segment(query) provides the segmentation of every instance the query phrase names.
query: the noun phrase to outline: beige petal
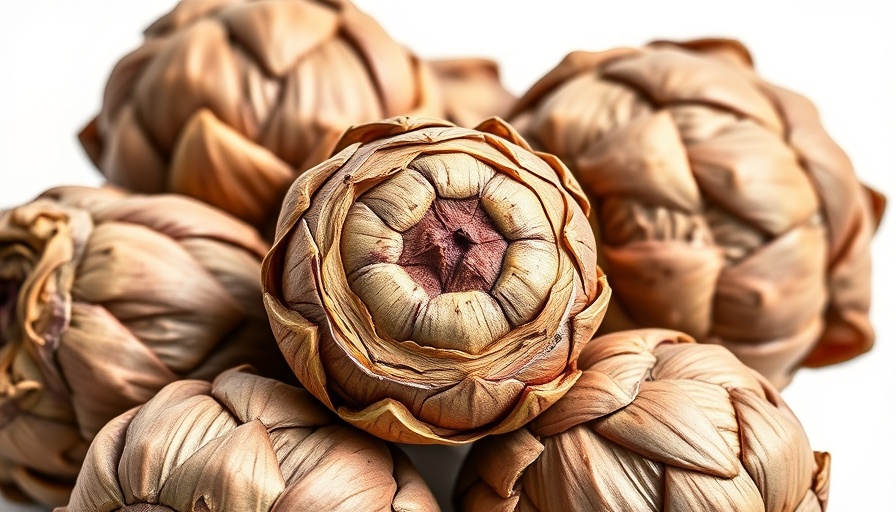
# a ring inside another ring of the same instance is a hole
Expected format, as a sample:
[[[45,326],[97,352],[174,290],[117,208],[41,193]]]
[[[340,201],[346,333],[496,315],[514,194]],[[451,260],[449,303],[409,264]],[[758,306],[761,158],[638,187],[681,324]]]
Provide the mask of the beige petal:
[[[235,3],[240,0],[188,0],[178,2],[172,10],[161,17],[147,28],[144,33],[148,37],[160,37],[190,24],[203,17],[209,16],[227,6]]]
[[[363,195],[358,201],[365,204],[389,226],[399,232],[403,232],[419,222],[430,206],[435,198],[435,192],[432,186],[420,173],[409,170],[401,170],[386,181],[376,186]]]
[[[445,95],[445,100],[448,119],[461,126],[472,128],[485,119],[493,116],[506,117],[516,98],[501,85],[498,63],[485,59],[448,59],[444,60],[430,61]]]
[[[164,158],[144,130],[142,123],[138,120],[135,108],[130,104],[126,104],[115,121],[115,128],[104,142],[99,162],[99,167],[110,182],[128,189],[146,193],[159,193],[163,191],[168,172]]]
[[[435,511],[439,510],[435,498],[421,475],[413,465],[408,457],[398,449],[392,448],[391,452],[394,464],[393,474],[398,488],[392,502],[392,509],[396,512],[416,512]]]
[[[174,149],[167,190],[196,198],[230,213],[253,225],[260,226],[270,216],[294,177],[293,170],[272,153],[248,140],[235,130],[220,121],[208,109],[201,109],[189,119]]]
[[[410,163],[407,168],[416,170],[431,182],[435,189],[437,196],[452,199],[462,199],[479,195],[483,190],[487,182],[495,175],[495,171],[486,164],[470,155],[465,153],[442,153],[438,154],[420,156]]]
[[[530,238],[554,242],[553,230],[547,218],[540,200],[531,190],[524,185],[502,173],[497,173],[486,185],[481,196],[481,204],[495,224],[499,232],[509,240],[517,240]]]
[[[522,428],[506,434],[486,437],[476,443],[468,456],[464,469],[459,478],[458,489],[465,487],[464,478],[469,478],[474,472],[477,478],[481,478],[498,497],[511,498],[517,489],[517,482],[528,466],[537,460],[544,450],[544,445],[526,429]]]
[[[270,510],[285,487],[277,459],[270,444],[266,430],[260,421],[251,421],[209,441],[194,452],[165,479],[158,498],[158,503],[169,506],[176,510],[217,510]]]
[[[498,276],[491,293],[512,325],[517,326],[532,320],[541,309],[557,279],[559,270],[559,259],[555,245],[544,240],[533,239],[529,240],[517,240],[510,242],[505,253],[501,272]]]
[[[224,11],[221,17],[232,33],[234,38],[252,52],[253,56],[262,63],[268,72],[277,76],[283,76],[298,59],[321,42],[331,37],[337,31],[337,15],[335,10],[324,4],[304,1],[294,2],[286,2],[274,0],[265,0],[237,5]]]
[[[740,465],[736,455],[716,429],[709,418],[685,392],[672,384],[661,381],[649,381],[643,383],[636,399],[626,407],[609,416],[596,420],[591,424],[597,433],[642,455],[669,465],[708,473],[717,476],[728,478],[736,476]]]
[[[739,388],[750,389],[758,393],[762,393],[761,386],[745,366],[738,361],[728,350],[717,346],[707,345],[677,344],[677,345],[666,344],[655,348],[656,363],[651,372],[652,377],[657,380],[691,380],[719,386],[728,389]]]
[[[414,324],[411,338],[421,344],[434,347],[459,350],[473,354],[479,354],[500,337],[511,331],[500,304],[491,296],[481,291],[444,293],[431,299]]]
[[[480,481],[468,488],[461,496],[459,500],[459,510],[466,511],[501,512],[516,512],[520,510],[517,505],[519,499],[519,495],[513,495],[508,498],[503,498],[495,494],[494,490],[484,483]]]
[[[700,192],[689,165],[688,158],[672,118],[668,111],[661,111],[653,115],[636,119],[598,139],[576,158],[574,166],[583,186],[590,192],[598,196],[628,195],[647,202],[691,212],[697,211],[700,206]]]
[[[341,254],[346,275],[350,276],[364,267],[376,263],[397,263],[403,251],[403,239],[400,234],[387,226],[366,204],[359,202],[351,206],[342,229],[341,248]]]

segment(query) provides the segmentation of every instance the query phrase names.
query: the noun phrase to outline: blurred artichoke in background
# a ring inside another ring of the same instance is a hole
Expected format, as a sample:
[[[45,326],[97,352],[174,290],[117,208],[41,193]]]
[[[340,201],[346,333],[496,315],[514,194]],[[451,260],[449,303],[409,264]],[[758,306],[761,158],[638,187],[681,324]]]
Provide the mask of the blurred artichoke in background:
[[[444,98],[446,118],[459,126],[472,128],[490,117],[506,117],[516,99],[501,83],[499,67],[496,62],[485,59],[447,59],[443,60],[428,61],[434,71]]]
[[[578,359],[584,374],[566,395],[524,429],[476,442],[458,481],[457,503],[462,511],[538,511],[543,512],[657,510],[680,511],[705,510],[788,512],[823,511],[827,501],[830,455],[812,451],[802,427],[776,391],[764,378],[738,361],[729,351],[719,346],[693,344],[693,339],[675,331],[639,330],[621,332],[597,338],[585,347]]]
[[[251,363],[265,373],[291,376],[274,341],[263,308],[258,274],[267,247],[253,228],[196,201],[174,196],[130,196],[119,190],[70,187],[50,190],[34,201],[0,215],[0,486],[9,496],[31,498],[48,505],[65,504],[90,441],[107,421],[150,398],[169,382],[188,377],[209,378],[236,364]]]
[[[116,64],[107,84],[101,113],[80,133],[84,149],[110,182],[143,193],[174,192],[192,196],[224,210],[264,230],[276,217],[284,192],[299,173],[327,158],[342,133],[351,125],[397,115],[416,114],[443,116],[440,98],[430,69],[390,38],[376,22],[345,0],[185,0],[147,29],[145,43]]]
[[[786,386],[798,366],[823,366],[847,360],[870,349],[874,340],[869,318],[870,241],[883,210],[883,197],[860,185],[847,157],[822,128],[817,112],[808,99],[759,79],[753,70],[748,50],[734,41],[709,39],[680,44],[658,43],[642,49],[617,49],[599,53],[574,52],[530,89],[514,109],[514,124],[535,147],[555,154],[568,165],[594,203],[592,222],[598,239],[599,259],[615,292],[601,333],[636,327],[664,327],[685,331],[702,342],[721,343],[779,387]]]
[[[601,321],[610,292],[596,264],[594,238],[586,219],[588,204],[574,180],[554,156],[531,153],[527,145],[509,126],[494,118],[471,131],[437,120],[397,118],[356,127],[345,134],[333,158],[302,175],[288,192],[278,224],[276,241],[261,268],[266,308],[281,349],[304,386],[347,421],[385,439],[418,444],[461,444],[490,433],[513,431],[558,399],[579,377],[575,359]]]
[[[106,425],[92,444],[69,505],[58,512],[107,512],[127,510],[150,512],[236,511],[243,512],[291,511],[350,512],[373,510],[434,512],[439,510],[425,483],[401,451],[342,423],[305,391],[279,382],[238,371],[227,371],[211,383],[191,379],[170,384],[144,406],[126,412]]]

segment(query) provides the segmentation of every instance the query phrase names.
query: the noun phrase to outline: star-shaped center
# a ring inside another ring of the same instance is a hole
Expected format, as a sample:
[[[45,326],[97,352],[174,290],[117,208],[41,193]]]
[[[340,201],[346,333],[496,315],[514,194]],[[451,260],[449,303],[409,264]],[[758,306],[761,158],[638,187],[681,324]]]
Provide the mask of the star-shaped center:
[[[492,220],[483,209],[478,197],[464,199],[437,198],[420,221],[402,234],[404,246],[398,264],[432,297],[444,293],[478,290],[490,291],[500,271],[508,243],[496,229]]]

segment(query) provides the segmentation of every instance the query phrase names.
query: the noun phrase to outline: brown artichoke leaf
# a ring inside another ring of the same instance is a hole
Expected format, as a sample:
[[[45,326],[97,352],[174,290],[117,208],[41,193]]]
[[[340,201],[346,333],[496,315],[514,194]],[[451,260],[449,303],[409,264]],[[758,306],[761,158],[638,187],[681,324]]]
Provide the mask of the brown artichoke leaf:
[[[621,446],[598,439],[587,427],[579,426],[569,430],[560,436],[553,436],[544,440],[545,446],[543,454],[530,467],[522,477],[524,489],[538,509],[547,512],[581,510],[659,510],[660,498],[663,491],[661,475],[663,470],[662,464],[643,458]],[[566,485],[542,485],[538,482],[562,482]]]
[[[502,318],[495,320],[500,322],[504,315],[514,327],[531,320],[541,310],[551,288],[557,280],[560,264],[557,249],[553,243],[537,239],[513,240],[507,247],[501,271],[493,287],[492,291],[503,313]]]
[[[128,439],[132,441],[124,449],[119,467],[119,481],[127,502],[142,501],[156,502],[168,476],[204,445],[237,427],[236,420],[215,401],[208,396],[210,384],[202,381],[185,381],[182,385],[163,388],[156,397],[141,408],[128,428]],[[205,427],[197,429],[196,424]]]
[[[325,427],[316,431],[302,442],[305,456],[289,480],[290,482],[271,511],[290,511],[295,510],[320,511],[391,510],[392,501],[398,486],[392,477],[393,463],[392,458],[382,443],[374,442],[372,438],[364,438],[365,442],[361,447],[357,441],[350,444],[345,442],[345,430],[338,430],[332,427]]]
[[[822,311],[827,295],[824,279],[826,254],[823,228],[816,224],[804,224],[789,231],[751,254],[736,265],[725,268],[719,277],[713,309],[714,321],[713,334],[724,338],[759,341],[793,334],[809,324],[818,311]]]
[[[467,489],[463,496],[463,500],[460,505],[461,510],[474,510],[486,512],[515,512],[527,510],[517,506],[521,496],[517,494],[512,495],[508,498],[503,498],[495,493],[493,489],[483,482],[477,482]]]
[[[701,201],[700,194],[685,150],[672,117],[668,111],[663,110],[651,115],[632,120],[623,126],[597,139],[577,157],[575,164],[582,184],[599,197],[618,195],[636,197],[642,201],[690,212],[699,211]]]
[[[222,209],[254,225],[260,225],[267,220],[268,206],[280,200],[280,196],[288,187],[294,176],[291,168],[272,153],[248,140],[234,129],[218,120],[207,108],[194,113],[186,124],[174,150],[166,190],[196,198]]]
[[[73,296],[80,301],[102,305],[148,346],[168,367],[177,372],[187,372],[198,364],[219,339],[223,338],[242,318],[243,313],[219,282],[202,277],[209,275],[181,246],[171,239],[141,226],[115,223],[97,226],[89,240],[79,277],[72,291]],[[147,276],[155,276],[149,283]],[[114,281],[109,282],[109,276],[114,276]],[[207,306],[215,303],[214,310]]]
[[[607,261],[607,270],[614,280],[613,293],[619,297],[627,313],[640,324],[680,330],[691,333],[698,337],[708,332],[711,326],[715,285],[723,270],[724,258],[718,247],[677,242],[644,241],[632,243],[619,247],[604,246],[603,251]]]
[[[80,485],[76,486],[68,503],[68,507],[73,510],[89,510],[99,512],[114,512],[125,506],[125,500],[118,482],[118,467],[127,437],[127,429],[139,409],[135,408],[115,418],[104,426],[96,436],[85,458],[83,471],[80,476]]]
[[[333,416],[324,408],[307,392],[278,381],[254,378],[251,374],[229,370],[216,378],[212,385],[211,394],[218,400],[243,424],[258,420],[270,431],[285,428],[297,428],[320,427],[334,423]]]
[[[328,39],[337,29],[337,13],[333,7],[322,3],[302,2],[288,2],[266,0],[235,5],[223,11],[221,17],[236,39],[251,52],[254,58],[262,63],[267,71],[276,76],[283,76],[300,57],[324,40]]]
[[[741,466],[739,474],[732,478],[724,478],[671,466],[666,468],[665,495],[664,510],[671,512],[690,512],[694,510],[712,510],[722,512],[764,512],[766,508],[758,491],[745,470]]]
[[[522,382],[508,379],[496,382],[492,382],[476,377],[466,379],[442,392],[433,395],[423,401],[418,415],[422,420],[432,424],[438,424],[450,429],[465,430],[478,429],[495,422],[508,413],[516,404],[525,387]],[[450,416],[447,412],[465,410],[464,416]]]
[[[779,136],[750,121],[742,121],[728,127],[713,137],[687,147],[687,157],[702,191],[722,207],[773,235],[777,236],[806,221],[820,208],[812,182],[800,164],[798,157]]]
[[[457,488],[462,489],[469,486],[474,482],[471,478],[481,478],[495,494],[504,498],[512,498],[518,488],[517,484],[518,480],[529,465],[533,463],[544,451],[544,445],[530,433],[528,429],[522,428],[508,433],[483,438],[470,453],[470,463],[477,474],[462,472],[458,479]],[[493,463],[500,460],[500,464]]]
[[[188,0],[178,2],[172,10],[162,16],[148,27],[143,33],[149,37],[163,37],[171,32],[193,23],[197,20],[205,16],[215,13],[223,8],[236,3],[239,0]]]
[[[176,144],[180,127],[185,125],[194,112],[202,108],[208,108],[222,121],[237,128],[243,125],[239,110],[241,93],[239,63],[233,53],[219,51],[228,46],[228,35],[223,26],[209,19],[202,19],[172,36],[182,44],[168,44],[147,67],[142,78],[136,85],[133,98],[137,117],[155,145],[166,155],[170,155]]]
[[[391,449],[394,467],[393,474],[398,488],[392,500],[392,512],[416,512],[433,511],[439,509],[433,495],[407,456],[398,449]]]
[[[657,347],[654,351],[656,362],[651,372],[653,380],[691,380],[719,386],[726,389],[742,388],[751,390],[761,395],[765,392],[757,382],[754,374],[738,362],[731,352],[720,346],[705,346],[695,349],[693,345],[681,344],[665,344]]]
[[[351,283],[354,273],[369,265],[376,263],[397,263],[404,249],[403,239],[401,234],[392,229],[365,204],[360,202],[352,205],[347,215],[342,234],[341,255],[346,275]],[[352,243],[345,243],[348,238]]]
[[[107,178],[111,182],[128,189],[144,191],[146,193],[161,193],[164,189],[166,170],[163,156],[156,147],[155,143],[143,129],[136,108],[133,104],[126,104],[115,120],[116,129],[102,144],[96,157],[96,162],[104,171]],[[136,168],[143,169],[139,174],[130,171]]]
[[[708,60],[696,55],[664,48],[660,48],[628,59],[621,59],[608,63],[603,69],[603,76],[629,84],[641,91],[658,104],[679,103],[700,103],[727,108],[753,119],[779,135],[784,133],[782,121],[773,106],[768,102],[751,70],[729,64],[720,60]]]
[[[810,488],[815,459],[804,432],[799,424],[782,415],[762,397],[742,389],[731,389],[730,393],[740,426],[743,451],[742,458],[744,466],[757,487],[769,512],[781,512],[794,510],[804,496],[805,490]]]
[[[71,400],[77,416],[81,433],[85,439],[91,439],[106,423],[120,412],[144,403],[154,396],[159,389],[179,378],[145,345],[113,317],[105,308],[77,302],[72,307],[72,320],[65,337],[65,343],[60,345],[56,357],[64,368],[64,375],[67,381],[79,383],[71,392]]]
[[[158,494],[158,503],[169,506],[176,510],[234,510],[271,510],[275,502],[284,490],[285,486],[277,458],[270,443],[265,427],[257,420],[236,427],[224,434],[212,439],[189,453],[188,458],[162,480],[163,484]]]
[[[423,175],[433,186],[438,197],[453,199],[463,199],[479,194],[495,174],[494,170],[485,163],[466,153],[442,153],[434,155],[422,155],[413,160],[408,166]],[[461,173],[451,172],[452,168],[470,169],[469,172]]]
[[[400,171],[381,184],[362,196],[359,201],[365,204],[391,228],[400,232],[406,231],[420,221],[436,197],[434,187],[420,173],[409,169],[405,169]]]
[[[597,433],[648,458],[673,466],[698,471],[725,478],[732,478],[738,474],[740,464],[736,455],[726,441],[719,433],[711,420],[687,394],[684,390],[663,381],[648,381],[643,383],[634,401],[626,407],[608,416],[597,419],[590,425]]]

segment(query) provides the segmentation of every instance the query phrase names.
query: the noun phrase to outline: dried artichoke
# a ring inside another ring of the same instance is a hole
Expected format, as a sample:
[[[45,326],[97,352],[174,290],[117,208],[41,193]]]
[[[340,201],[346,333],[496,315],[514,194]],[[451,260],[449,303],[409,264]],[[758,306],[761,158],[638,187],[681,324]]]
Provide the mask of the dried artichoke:
[[[757,77],[749,53],[741,44],[726,40],[701,40],[683,44],[659,43],[640,49],[617,49],[599,53],[574,52],[530,89],[515,108],[514,125],[537,147],[559,156],[570,168],[594,202],[592,219],[599,247],[598,259],[615,292],[601,333],[636,327],[661,327],[682,330],[702,341],[722,344],[780,388],[786,385],[799,365],[816,367],[844,361],[871,349],[874,335],[868,317],[870,297],[870,241],[883,209],[883,197],[861,186],[846,155],[823,129],[815,109],[807,99]]]
[[[182,0],[174,9],[148,28],[144,44],[118,62],[108,81],[101,112],[80,134],[86,152],[110,182],[143,193],[175,192],[195,197],[233,214],[263,230],[275,221],[283,194],[298,173],[326,159],[344,130],[352,125],[391,116],[415,114],[442,116],[441,98],[429,67],[392,40],[374,20],[345,0]]]
[[[109,512],[125,510],[148,512],[197,512],[206,511],[275,512],[279,511],[352,512],[360,511],[435,512],[439,509],[425,483],[401,451],[342,423],[305,391],[279,382],[238,371],[227,371],[211,383],[189,379],[170,384],[144,406],[127,411],[106,425],[92,444],[69,505],[56,512]]]
[[[209,378],[236,364],[250,363],[268,374],[291,376],[275,344],[264,312],[258,275],[267,246],[253,228],[198,202],[175,196],[131,196],[119,190],[69,187],[50,190],[32,202],[5,212],[0,217],[0,485],[7,494],[27,496],[48,505],[65,504],[91,439],[110,419],[145,401],[170,382],[186,377]]]
[[[826,507],[829,483],[830,455],[812,451],[802,427],[770,383],[737,360],[728,350],[719,346],[694,344],[693,339],[679,332],[660,330],[640,330],[615,333],[595,339],[583,349],[579,361],[584,374],[567,394],[525,428],[476,442],[457,482],[458,510],[469,511],[660,511],[716,510],[762,512],[823,511]]]
[[[554,156],[529,152],[527,144],[509,126],[494,118],[471,131],[437,120],[397,118],[356,127],[345,134],[334,157],[299,177],[286,196],[275,243],[263,262],[262,275],[266,307],[282,352],[305,387],[347,421],[385,439],[418,444],[466,443],[486,434],[509,431],[521,426],[565,393],[579,376],[575,360],[601,321],[610,292],[596,264],[594,238],[586,219],[588,204],[574,180]]]
[[[516,99],[501,83],[499,67],[496,62],[485,59],[447,59],[428,62],[434,70],[444,98],[446,118],[453,123],[463,127],[472,128],[490,117],[506,117]]]

